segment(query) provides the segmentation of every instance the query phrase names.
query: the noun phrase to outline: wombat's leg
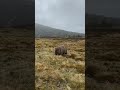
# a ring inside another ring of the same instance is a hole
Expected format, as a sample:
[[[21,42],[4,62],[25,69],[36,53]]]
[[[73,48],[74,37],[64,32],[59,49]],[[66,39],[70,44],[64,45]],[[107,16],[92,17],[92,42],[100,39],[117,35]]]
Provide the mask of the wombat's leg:
[[[63,49],[59,48],[59,55],[62,55],[62,50]]]
[[[57,48],[57,55],[59,55],[60,51],[59,52],[59,48]]]
[[[65,54],[65,50],[63,50],[63,56]]]
[[[65,51],[63,47],[62,49],[62,55],[66,54],[65,53]]]
[[[55,51],[55,55],[58,55],[58,49],[56,47]]]
[[[65,51],[65,54],[67,54],[67,48]]]

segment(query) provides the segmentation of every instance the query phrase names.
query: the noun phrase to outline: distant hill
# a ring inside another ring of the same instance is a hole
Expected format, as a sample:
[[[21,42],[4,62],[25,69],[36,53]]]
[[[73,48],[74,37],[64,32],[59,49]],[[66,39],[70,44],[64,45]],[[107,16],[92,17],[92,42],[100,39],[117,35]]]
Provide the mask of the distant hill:
[[[86,30],[90,31],[91,30],[103,31],[101,30],[105,31],[103,30],[110,30],[108,31],[112,30],[110,31],[115,30],[120,30],[120,18],[111,17],[107,17],[102,15],[88,14],[86,14],[86,21],[85,22],[86,26]]]
[[[63,30],[53,28],[46,26],[38,24],[35,24],[35,37],[65,37],[63,38],[68,37],[84,37],[84,34],[73,32],[71,32]]]
[[[86,24],[99,24],[106,23],[109,24],[107,23],[114,25],[120,25],[120,18],[111,17],[107,17],[102,15],[90,14],[86,14],[86,21],[87,19]]]

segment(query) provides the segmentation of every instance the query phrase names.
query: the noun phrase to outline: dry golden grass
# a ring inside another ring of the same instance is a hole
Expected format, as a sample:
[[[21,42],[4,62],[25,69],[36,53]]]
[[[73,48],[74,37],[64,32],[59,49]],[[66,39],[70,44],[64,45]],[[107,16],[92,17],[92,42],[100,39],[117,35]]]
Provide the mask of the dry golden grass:
[[[36,38],[35,43],[35,59],[36,57],[35,66],[35,76],[36,90],[84,90],[85,88],[85,60],[84,62],[85,56],[85,40],[66,39],[54,39],[40,38]],[[68,54],[65,56],[56,56],[54,53],[54,48],[60,45],[65,45],[68,49]]]

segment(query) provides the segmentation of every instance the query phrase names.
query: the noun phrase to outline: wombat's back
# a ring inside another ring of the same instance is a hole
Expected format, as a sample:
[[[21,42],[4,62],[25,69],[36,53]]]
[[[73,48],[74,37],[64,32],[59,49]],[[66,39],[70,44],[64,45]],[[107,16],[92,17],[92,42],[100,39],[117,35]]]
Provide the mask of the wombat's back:
[[[63,55],[67,54],[67,48],[64,46],[58,46],[60,47],[56,47],[55,50],[55,55]]]

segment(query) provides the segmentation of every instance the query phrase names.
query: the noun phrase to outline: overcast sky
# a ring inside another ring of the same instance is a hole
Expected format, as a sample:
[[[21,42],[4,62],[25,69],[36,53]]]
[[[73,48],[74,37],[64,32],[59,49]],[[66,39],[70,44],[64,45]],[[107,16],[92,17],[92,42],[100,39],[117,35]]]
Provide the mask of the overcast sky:
[[[85,31],[85,0],[35,0],[35,16],[36,16],[35,20],[36,20],[35,22],[40,24],[56,28],[65,30],[70,31],[78,32],[80,33],[84,33]]]
[[[87,13],[91,13],[101,15],[112,17],[120,17],[120,0],[86,0],[86,11]]]
[[[34,11],[35,9],[33,0],[0,0],[0,27],[16,26],[23,25],[33,25],[35,20],[33,19],[35,19],[34,15]]]

